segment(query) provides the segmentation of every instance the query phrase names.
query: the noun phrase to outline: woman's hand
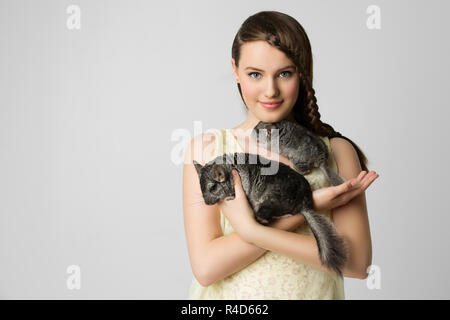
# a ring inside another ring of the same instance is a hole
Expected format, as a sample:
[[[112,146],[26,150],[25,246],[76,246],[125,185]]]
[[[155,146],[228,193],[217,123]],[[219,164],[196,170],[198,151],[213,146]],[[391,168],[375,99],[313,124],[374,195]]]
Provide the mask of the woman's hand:
[[[314,211],[326,211],[346,204],[352,199],[366,190],[370,185],[379,175],[375,171],[371,171],[368,173],[365,171],[361,171],[358,177],[346,181],[340,185],[322,188],[313,191],[313,206]]]
[[[254,218],[254,213],[249,203],[244,190],[243,189],[241,180],[238,172],[234,168],[232,171],[234,184],[235,194],[235,198],[231,200],[224,200],[219,202],[219,206],[222,212],[231,224],[233,228],[245,241],[249,242],[249,236],[251,232],[255,227],[259,225],[258,221]]]

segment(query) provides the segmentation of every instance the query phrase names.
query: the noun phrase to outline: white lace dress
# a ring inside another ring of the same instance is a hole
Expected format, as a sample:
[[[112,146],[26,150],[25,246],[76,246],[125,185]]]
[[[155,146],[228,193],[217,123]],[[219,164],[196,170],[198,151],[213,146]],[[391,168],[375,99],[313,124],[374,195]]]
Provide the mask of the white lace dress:
[[[243,269],[231,275],[208,286],[204,287],[193,277],[189,293],[189,299],[281,299],[285,300],[316,299],[345,299],[343,277],[313,267],[294,260],[284,255],[268,251],[263,255]],[[243,152],[241,147],[232,133],[228,128],[214,131],[216,140],[215,157],[226,153]],[[316,168],[305,176],[313,190],[331,185],[321,170]],[[221,221],[221,226],[224,236],[235,231],[224,215],[220,211]],[[336,163],[332,155],[328,137],[320,137],[327,145],[330,155],[328,161],[328,166],[337,171]],[[301,234],[307,234],[312,235],[311,229],[304,222],[295,232]],[[331,211],[322,211],[322,215],[332,222]]]

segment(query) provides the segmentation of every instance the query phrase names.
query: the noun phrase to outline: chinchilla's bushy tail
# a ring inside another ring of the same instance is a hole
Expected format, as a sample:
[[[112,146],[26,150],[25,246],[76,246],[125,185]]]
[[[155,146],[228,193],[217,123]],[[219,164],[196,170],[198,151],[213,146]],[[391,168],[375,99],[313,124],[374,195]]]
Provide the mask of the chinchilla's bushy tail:
[[[315,238],[318,245],[319,253],[322,264],[328,268],[336,272],[338,275],[342,276],[342,270],[347,260],[347,249],[343,240],[337,233],[333,225],[323,216],[314,212],[312,209],[306,209],[302,211],[302,213],[306,220]]]
[[[320,167],[320,168],[332,185],[335,186],[339,185],[345,182],[343,178],[342,178],[333,170],[329,168],[326,164],[322,164]]]

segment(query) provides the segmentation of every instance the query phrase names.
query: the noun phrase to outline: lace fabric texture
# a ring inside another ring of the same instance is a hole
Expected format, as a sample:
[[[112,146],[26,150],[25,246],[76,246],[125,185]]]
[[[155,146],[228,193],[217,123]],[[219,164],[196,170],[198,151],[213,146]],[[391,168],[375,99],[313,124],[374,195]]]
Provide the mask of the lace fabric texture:
[[[307,265],[280,254],[271,251],[267,252],[243,269],[231,275],[208,286],[204,287],[193,277],[189,293],[189,299],[193,300],[202,299],[226,299],[233,300],[237,299],[294,300],[319,299],[334,300],[345,300],[343,277]],[[232,133],[228,128],[214,131],[216,142],[214,157],[227,153],[244,152]],[[313,190],[331,185],[319,168],[314,168],[306,177]],[[235,231],[224,215],[220,212],[221,227],[224,236]],[[328,137],[320,137],[326,144],[329,151],[328,166],[337,172],[337,166],[331,152],[330,143]],[[304,222],[294,233],[312,235],[311,228]],[[331,210],[319,212],[332,222]]]

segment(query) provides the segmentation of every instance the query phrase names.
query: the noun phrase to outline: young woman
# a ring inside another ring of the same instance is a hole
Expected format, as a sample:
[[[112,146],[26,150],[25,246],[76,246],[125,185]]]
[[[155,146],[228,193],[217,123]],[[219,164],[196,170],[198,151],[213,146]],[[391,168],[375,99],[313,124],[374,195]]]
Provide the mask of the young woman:
[[[347,182],[334,187],[329,184],[320,170],[313,169],[306,177],[312,188],[315,210],[329,219],[346,242],[349,250],[348,262],[343,271],[343,276],[363,279],[367,277],[367,268],[371,265],[372,253],[370,232],[364,191],[378,176],[374,171],[367,172],[367,159],[357,145],[321,121],[312,82],[312,54],[309,40],[302,26],[293,18],[283,13],[272,11],[263,11],[249,17],[242,25],[233,42],[231,63],[239,91],[248,112],[247,120],[233,129],[225,129],[199,135],[192,140],[186,153],[183,176],[183,201],[185,229],[190,262],[194,276],[189,294],[189,299],[345,299],[343,279],[321,264],[316,241],[302,215],[295,215],[275,220],[268,227],[257,223],[243,191],[239,175],[235,179],[236,198],[211,206],[204,204],[197,173],[193,165],[193,160],[203,164],[226,152],[249,152],[253,143],[249,136],[251,130],[259,121],[275,122],[285,118],[299,123],[317,134],[328,146],[330,153],[328,164]],[[277,159],[293,167],[288,159],[265,150],[264,156]]]

